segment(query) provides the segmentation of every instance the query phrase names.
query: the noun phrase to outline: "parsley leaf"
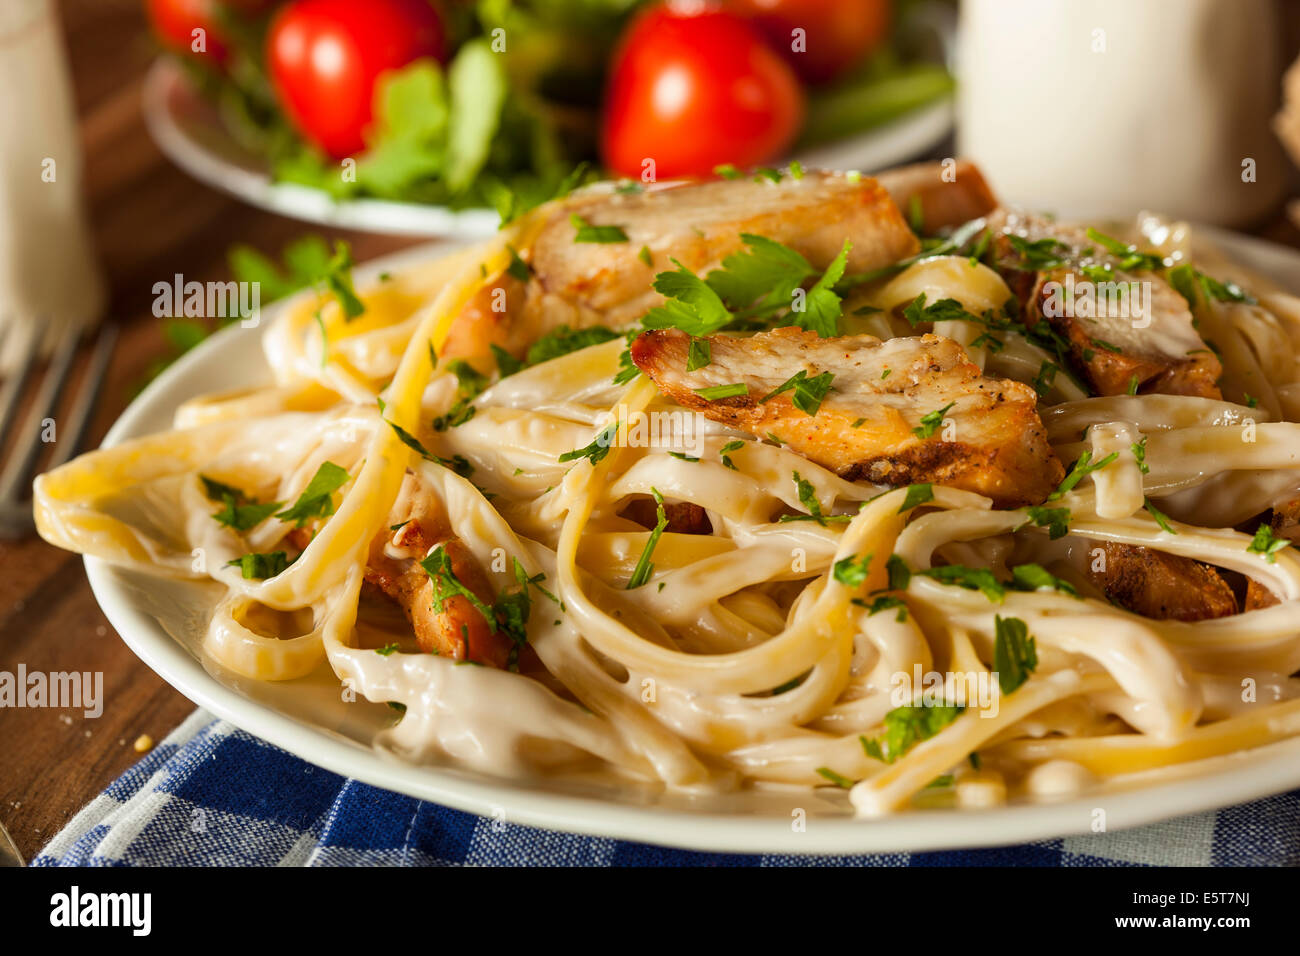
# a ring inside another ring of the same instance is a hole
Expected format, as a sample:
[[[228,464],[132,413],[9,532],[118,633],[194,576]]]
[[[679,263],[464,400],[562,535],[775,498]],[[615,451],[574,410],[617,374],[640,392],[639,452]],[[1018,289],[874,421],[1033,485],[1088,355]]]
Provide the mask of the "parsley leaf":
[[[872,557],[870,553],[858,560],[852,555],[834,563],[833,570],[833,576],[836,581],[847,587],[854,588],[859,587],[865,582]]]
[[[330,461],[325,461],[319,467],[317,471],[293,505],[284,511],[279,512],[274,516],[286,521],[293,521],[297,527],[304,527],[311,519],[328,517],[334,513],[332,494],[350,479],[347,470]]]
[[[287,568],[289,563],[285,551],[276,551],[268,553],[250,553],[227,562],[227,566],[238,566],[241,570],[241,577],[247,580],[264,579],[276,576]]]
[[[1144,508],[1150,513],[1162,530],[1172,534],[1177,534],[1177,532],[1172,526],[1167,515],[1162,512],[1153,504],[1149,498],[1144,498]]]
[[[657,490],[652,487],[652,492],[656,505],[656,523],[649,536],[626,587],[629,590],[640,587],[648,582],[654,570],[654,566],[651,562],[654,550],[668,524],[663,497]]]
[[[686,368],[687,372],[697,370],[711,364],[711,346],[709,340],[692,337],[689,344]]]
[[[811,378],[808,377],[806,370],[800,370],[795,375],[760,399],[758,404],[762,404],[787,391],[793,390],[792,405],[810,416],[816,415],[826,395],[832,387],[833,373],[825,372]]]
[[[744,448],[745,442],[741,440],[732,440],[723,445],[720,449],[720,453],[721,463],[726,467],[732,470],[739,470],[730,457],[729,453]]]
[[[1038,665],[1035,639],[1029,636],[1027,626],[1023,620],[1013,617],[1003,618],[995,614],[994,668],[998,675],[999,686],[1002,694],[1010,694],[1025,682]]]
[[[891,710],[884,717],[884,741],[859,736],[860,741],[867,755],[891,764],[907,753],[912,747],[932,737],[956,719],[964,709],[958,706],[945,704],[932,706],[918,705],[908,705]]]
[[[1287,538],[1275,535],[1271,527],[1267,524],[1261,524],[1247,549],[1249,552],[1261,554],[1269,564],[1276,563],[1276,554],[1290,545],[1290,541]]]
[[[1071,513],[1069,508],[1049,508],[1042,506],[1032,506],[1027,509],[1027,515],[1030,522],[1039,527],[1043,527],[1049,529],[1049,539],[1053,541],[1068,534]]]
[[[601,462],[608,454],[618,430],[618,423],[614,422],[601,431],[587,446],[564,453],[558,457],[558,462],[576,461],[585,458],[590,459],[593,466]]]
[[[906,495],[903,503],[898,510],[900,514],[918,506],[934,500],[934,496],[931,483],[919,483],[908,486]]]
[[[1086,476],[1104,467],[1118,458],[1118,452],[1112,452],[1097,462],[1092,463],[1092,450],[1085,450],[1072,465],[1068,473],[1056,490],[1048,496],[1047,501],[1058,500],[1075,487]]]
[[[211,515],[220,524],[241,532],[249,530],[268,518],[278,509],[282,507],[282,502],[260,503],[245,494],[241,490],[200,475],[207,497],[224,505],[222,510]]]
[[[594,225],[588,222],[579,215],[575,213],[570,215],[570,222],[576,229],[574,243],[593,243],[600,244],[623,243],[628,242],[629,238],[623,228],[617,225]]]
[[[711,401],[741,396],[749,393],[748,385],[743,382],[739,382],[693,389],[696,394],[705,399]]]
[[[603,326],[591,326],[575,330],[566,325],[561,326],[539,339],[530,346],[526,355],[527,365],[537,365],[588,347],[605,343],[620,337],[619,333]]]
[[[946,413],[955,406],[956,402],[952,402],[942,408],[925,414],[920,420],[920,425],[912,429],[913,434],[922,439],[927,439],[933,436],[942,425]]]

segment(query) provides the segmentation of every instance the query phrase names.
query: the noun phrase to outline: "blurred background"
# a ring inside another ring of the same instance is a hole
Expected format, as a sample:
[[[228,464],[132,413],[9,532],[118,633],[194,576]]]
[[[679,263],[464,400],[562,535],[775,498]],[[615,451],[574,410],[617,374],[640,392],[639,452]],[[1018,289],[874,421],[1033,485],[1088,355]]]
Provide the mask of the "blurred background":
[[[1300,157],[1300,3],[1284,0],[729,0],[678,3],[596,0],[0,0],[0,531],[0,646],[5,659],[24,660],[32,670],[103,670],[114,698],[138,703],[104,713],[92,739],[64,735],[32,710],[3,714],[16,771],[0,780],[0,807],[21,848],[30,851],[136,757],[127,743],[144,730],[161,739],[192,707],[113,639],[75,558],[26,536],[30,474],[54,458],[35,438],[46,419],[83,425],[92,446],[142,386],[235,315],[178,315],[157,307],[159,282],[258,281],[263,305],[319,278],[339,238],[357,262],[419,242],[451,243],[490,234],[505,217],[589,179],[608,177],[645,182],[685,175],[754,175],[788,162],[870,171],[924,159],[968,155],[1004,199],[1038,209],[1110,217],[1150,208],[1300,248],[1297,166]]]

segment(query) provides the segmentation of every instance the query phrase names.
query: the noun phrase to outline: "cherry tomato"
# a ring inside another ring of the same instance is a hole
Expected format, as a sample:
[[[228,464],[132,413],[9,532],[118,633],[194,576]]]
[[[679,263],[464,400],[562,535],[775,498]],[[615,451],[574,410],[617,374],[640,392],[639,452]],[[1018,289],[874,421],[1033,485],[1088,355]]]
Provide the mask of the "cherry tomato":
[[[228,49],[216,25],[217,0],[145,0],[146,13],[159,40],[168,49],[204,60],[215,66],[220,66],[227,57]],[[204,30],[202,52],[194,49],[194,30]]]
[[[728,7],[753,19],[772,45],[795,69],[803,80],[812,83],[824,83],[840,76],[859,63],[883,42],[888,32],[891,19],[891,0],[728,0]],[[795,29],[802,29],[802,51],[796,49]]]
[[[371,121],[374,89],[379,75],[425,57],[444,59],[445,32],[441,19],[426,0],[296,0],[277,13],[268,35],[268,68],[280,103],[298,131],[332,157],[339,158],[361,152],[365,146],[363,135]]]
[[[803,93],[791,69],[765,45],[756,29],[734,13],[714,8],[676,8],[668,3],[650,8],[631,23],[616,48],[606,98],[602,139],[603,160],[613,171],[626,176],[641,176],[644,159],[654,159],[657,178],[709,174],[718,164],[731,163],[744,168],[779,158],[797,135],[803,116]]]

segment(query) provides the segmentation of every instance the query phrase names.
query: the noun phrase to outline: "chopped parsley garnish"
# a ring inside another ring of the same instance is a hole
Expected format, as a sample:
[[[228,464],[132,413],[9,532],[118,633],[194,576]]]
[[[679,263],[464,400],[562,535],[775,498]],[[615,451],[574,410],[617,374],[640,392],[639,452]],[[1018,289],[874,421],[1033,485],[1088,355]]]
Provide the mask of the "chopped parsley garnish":
[[[1086,476],[1106,466],[1118,458],[1118,452],[1112,452],[1093,464],[1091,450],[1085,450],[1073,464],[1058,488],[1047,497],[1048,501],[1058,500],[1075,487]]]
[[[729,180],[735,180],[741,178],[741,172],[732,164],[728,163],[715,166],[713,170],[714,174],[721,178]]]
[[[933,436],[943,424],[944,417],[949,410],[955,406],[956,402],[952,402],[942,408],[926,413],[920,420],[920,425],[911,430],[918,438],[927,439]]]
[[[1146,447],[1148,438],[1145,435],[1140,442],[1136,442],[1131,444],[1130,448],[1140,471],[1144,476],[1150,472],[1149,466],[1146,462]]]
[[[992,571],[986,568],[974,568],[962,565],[946,565],[938,567],[913,571],[914,575],[928,577],[943,584],[954,585],[969,590],[978,590],[992,603],[1002,603],[1005,597],[1005,587],[997,580]]]
[[[1140,384],[1138,375],[1135,372],[1130,379],[1127,388],[1127,395],[1136,395]]]
[[[643,245],[638,253],[638,259],[648,267],[653,267],[653,256],[648,246]]]
[[[706,339],[692,337],[689,344],[686,369],[689,372],[711,365],[711,343]]]
[[[805,369],[800,371],[760,399],[758,404],[763,404],[784,392],[793,390],[791,401],[793,406],[811,416],[815,416],[827,393],[831,390],[834,375],[828,371],[809,378]]]
[[[1177,531],[1173,528],[1167,515],[1162,512],[1153,504],[1149,498],[1144,498],[1144,507],[1155,520],[1161,529],[1166,532],[1177,535]]]
[[[414,436],[396,423],[384,418],[385,421],[402,443],[419,454],[425,459],[445,467],[463,477],[469,477],[474,471],[473,465],[461,455],[456,455],[450,460],[433,454]],[[377,401],[382,416],[387,404],[380,397]]]
[[[1250,408],[1257,408],[1259,403],[1258,399],[1252,396],[1247,393],[1243,393],[1243,396],[1246,406]]]
[[[513,246],[506,246],[510,256],[510,262],[506,270],[507,274],[516,279],[524,282],[528,281],[532,274],[530,267],[522,260]]]
[[[255,553],[245,554],[238,558],[227,562],[227,566],[239,566],[242,577],[247,580],[260,579],[265,579],[276,576],[285,570],[289,564],[286,552],[281,551],[266,553]]]
[[[665,297],[665,303],[650,310],[642,320],[646,328],[676,328],[696,336],[705,336],[729,326],[761,329],[769,324],[794,325],[826,337],[837,335],[842,303],[834,288],[843,275],[849,249],[848,242],[822,275],[797,251],[765,237],[747,233],[740,235],[747,248],[725,257],[720,268],[702,278],[674,259],[677,270],[656,274],[653,287]],[[814,284],[798,298],[795,292],[816,276]]]
[[[688,462],[700,462],[700,457],[692,456],[679,452],[673,451],[669,451],[667,455]]]
[[[1269,564],[1276,563],[1276,554],[1290,545],[1290,541],[1287,538],[1275,535],[1270,525],[1261,523],[1247,549],[1250,552],[1260,554]]]
[[[1027,515],[1030,522],[1039,527],[1047,528],[1049,532],[1049,540],[1055,540],[1068,534],[1071,513],[1069,508],[1049,508],[1042,506],[1032,506],[1027,509]]]
[[[1122,348],[1106,341],[1094,338],[1088,340],[1095,346],[1103,349],[1112,353],[1123,354]]]
[[[1093,228],[1089,227],[1086,231],[1088,238],[1097,243],[1119,259],[1119,268],[1126,271],[1154,271],[1164,267],[1164,259],[1160,254],[1139,252],[1136,246],[1106,235]]]
[[[249,530],[268,518],[283,506],[282,502],[259,502],[247,495],[241,490],[214,480],[203,475],[199,475],[207,497],[224,505],[222,510],[211,515],[220,524],[241,532]]]
[[[747,383],[739,382],[694,389],[692,390],[702,398],[710,401],[747,395],[749,391]]]
[[[477,410],[472,401],[489,385],[488,378],[463,359],[455,359],[446,367],[458,378],[457,399],[445,415],[434,417],[432,425],[435,431],[444,431],[451,427],[460,426],[472,419]]]
[[[1064,256],[1069,250],[1065,243],[1050,237],[1032,241],[1014,234],[1007,234],[1006,238],[1018,257],[1017,266],[1023,270],[1034,271],[1050,269],[1067,264]]]
[[[351,274],[353,264],[348,243],[336,240],[333,254],[328,263],[324,279],[327,289],[332,293],[342,309],[346,321],[351,321],[366,312],[364,305],[357,296],[354,289]]]
[[[934,500],[934,495],[931,483],[919,483],[908,486],[904,501],[898,510],[900,514],[918,506]]]
[[[1011,586],[1017,590],[1029,592],[1046,589],[1056,590],[1077,597],[1078,593],[1076,588],[1068,582],[1052,574],[1040,565],[1033,563],[1014,566],[1012,570],[1012,579]]]
[[[491,343],[490,348],[495,360],[501,378],[505,378],[522,370],[525,366],[524,362],[516,358],[497,344]]]
[[[851,522],[853,515],[824,515],[814,487],[811,483],[801,477],[798,471],[792,472],[799,501],[808,513],[804,515],[782,515],[778,520],[782,522],[812,520],[823,526],[830,522]]]
[[[845,789],[850,789],[854,786],[855,782],[848,778],[827,767],[818,767],[815,772],[836,786]]]
[[[859,587],[865,582],[873,555],[867,554],[859,560],[852,556],[847,557],[836,562],[833,567],[833,576],[836,581],[847,587],[854,588]]]
[[[657,490],[652,487],[652,492],[656,505],[656,523],[649,536],[626,587],[629,590],[640,587],[648,582],[654,570],[654,566],[651,562],[654,550],[668,524],[663,497]]]
[[[721,463],[730,470],[739,470],[730,457],[729,453],[744,448],[745,442],[741,440],[732,440],[724,444],[720,449],[720,453]]]
[[[347,470],[329,461],[324,461],[293,505],[284,511],[278,512],[275,516],[285,521],[293,521],[297,527],[304,527],[311,519],[328,517],[334,513],[333,493],[350,479]]]
[[[1168,277],[1171,284],[1187,301],[1190,306],[1195,307],[1198,301],[1198,287],[1207,299],[1253,304],[1257,301],[1235,283],[1218,281],[1198,270],[1190,264],[1182,264],[1169,271]]]
[[[399,650],[399,645],[395,641],[382,647],[376,648],[373,650],[381,656],[388,657]]]
[[[797,181],[803,179],[804,171],[802,165],[798,160],[791,160],[788,166],[791,177]]]
[[[977,317],[968,312],[958,301],[952,298],[941,299],[930,305],[926,305],[927,295],[922,293],[902,310],[904,318],[914,327],[922,323],[933,323],[945,321],[979,321]]]
[[[517,558],[513,558],[513,570],[520,587],[519,591],[502,595],[491,607],[459,580],[454,571],[451,559],[444,547],[438,546],[420,562],[432,584],[432,609],[437,613],[443,613],[446,599],[455,596],[463,597],[476,609],[491,629],[505,634],[513,641],[507,666],[512,670],[517,669],[518,651],[527,640],[526,624],[531,611],[531,599],[527,588],[544,579],[542,573],[530,578]],[[470,651],[467,626],[462,625],[465,658],[457,663],[476,663],[467,660]]]
[[[608,454],[618,430],[618,423],[614,422],[601,431],[587,446],[564,453],[557,460],[562,463],[586,458],[590,460],[593,466],[600,463]]]
[[[906,754],[912,747],[932,737],[955,720],[964,709],[958,706],[945,704],[936,706],[908,705],[892,709],[884,717],[884,739],[869,739],[862,734],[859,739],[865,753],[874,758],[891,764]]]
[[[1046,396],[1050,391],[1057,374],[1060,370],[1060,366],[1050,360],[1043,360],[1037,375],[1031,384],[1039,396]]]
[[[602,344],[620,337],[620,333],[614,331],[603,326],[591,326],[575,330],[563,325],[539,339],[530,346],[526,355],[527,365],[536,365],[591,346]]]
[[[994,668],[998,675],[999,686],[1002,694],[1010,694],[1024,683],[1037,666],[1036,641],[1029,635],[1027,626],[1023,620],[1013,617],[1003,618],[995,614]]]
[[[896,554],[892,554],[886,564],[888,583],[887,590],[906,590],[910,584],[911,572],[903,558]]]
[[[896,621],[900,623],[907,621],[907,604],[899,598],[887,595],[878,596],[869,606],[868,611],[870,617],[891,609],[897,609]]]
[[[574,243],[594,243],[599,244],[622,243],[628,242],[629,238],[623,228],[617,225],[592,225],[576,213],[570,215],[570,221],[576,230],[574,239]]]

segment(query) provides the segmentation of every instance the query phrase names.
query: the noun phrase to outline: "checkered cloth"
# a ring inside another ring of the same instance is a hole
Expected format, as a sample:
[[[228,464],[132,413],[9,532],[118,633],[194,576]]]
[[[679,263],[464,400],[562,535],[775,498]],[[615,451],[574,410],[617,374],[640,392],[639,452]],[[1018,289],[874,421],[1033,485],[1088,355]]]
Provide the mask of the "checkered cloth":
[[[200,710],[75,817],[39,854],[31,865],[441,865],[452,864],[561,865],[961,865],[1076,866],[1099,865],[1300,865],[1300,790],[1225,810],[1189,816],[1134,830],[1072,837],[998,849],[930,853],[816,857],[710,854],[506,825],[346,779],[303,761]]]

